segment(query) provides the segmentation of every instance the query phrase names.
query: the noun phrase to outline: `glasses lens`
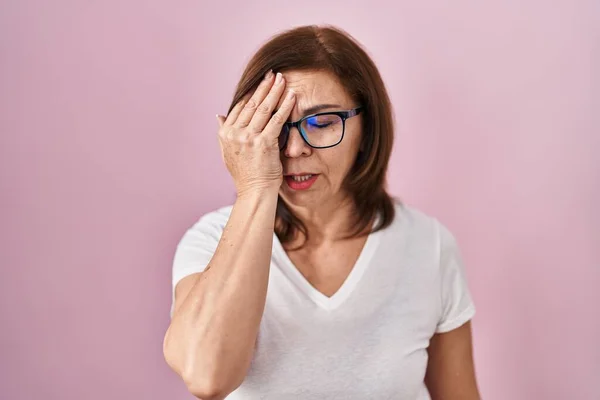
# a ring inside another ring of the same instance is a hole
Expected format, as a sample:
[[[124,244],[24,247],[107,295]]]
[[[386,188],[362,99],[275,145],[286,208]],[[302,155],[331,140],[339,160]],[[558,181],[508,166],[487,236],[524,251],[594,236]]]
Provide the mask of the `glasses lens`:
[[[285,125],[283,126],[278,139],[279,143],[279,149],[282,150],[283,150],[286,144],[288,136],[289,136],[289,129],[287,125]]]
[[[328,147],[339,143],[342,137],[343,131],[343,122],[341,117],[335,114],[323,114],[308,118],[302,122],[301,126],[311,146],[318,147]]]

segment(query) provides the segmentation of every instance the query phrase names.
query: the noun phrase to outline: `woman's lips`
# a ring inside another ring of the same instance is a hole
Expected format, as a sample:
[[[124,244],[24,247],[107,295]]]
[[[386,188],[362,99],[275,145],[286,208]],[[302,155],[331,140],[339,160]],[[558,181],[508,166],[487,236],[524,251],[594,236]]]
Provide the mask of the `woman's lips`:
[[[317,174],[304,174],[300,175],[288,175],[284,177],[287,184],[291,189],[296,190],[306,190],[310,188],[314,183],[317,179],[319,175]],[[302,181],[296,181],[293,176],[305,176],[308,175],[313,175],[306,180]]]

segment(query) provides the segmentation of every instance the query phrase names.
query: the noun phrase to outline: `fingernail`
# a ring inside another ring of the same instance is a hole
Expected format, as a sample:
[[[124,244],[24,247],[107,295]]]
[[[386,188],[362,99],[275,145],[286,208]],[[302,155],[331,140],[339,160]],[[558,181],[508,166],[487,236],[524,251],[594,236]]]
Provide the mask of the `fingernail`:
[[[273,74],[272,69],[270,69],[265,75],[265,79],[269,79],[272,78]]]
[[[281,82],[282,78],[282,75],[279,71],[276,76],[275,84],[279,84]]]
[[[292,99],[295,95],[295,92],[294,91],[290,89],[288,92],[287,97],[288,99]]]

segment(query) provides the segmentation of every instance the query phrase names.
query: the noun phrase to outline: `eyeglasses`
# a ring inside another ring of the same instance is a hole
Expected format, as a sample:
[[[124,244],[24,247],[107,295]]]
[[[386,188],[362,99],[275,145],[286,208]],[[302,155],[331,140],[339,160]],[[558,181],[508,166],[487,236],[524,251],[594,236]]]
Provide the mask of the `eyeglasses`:
[[[326,112],[306,116],[295,122],[285,122],[279,137],[279,147],[282,151],[286,146],[291,128],[296,127],[300,133],[303,139],[310,147],[320,149],[332,147],[336,146],[342,141],[345,130],[345,120],[361,113],[363,107],[361,106],[346,111]]]

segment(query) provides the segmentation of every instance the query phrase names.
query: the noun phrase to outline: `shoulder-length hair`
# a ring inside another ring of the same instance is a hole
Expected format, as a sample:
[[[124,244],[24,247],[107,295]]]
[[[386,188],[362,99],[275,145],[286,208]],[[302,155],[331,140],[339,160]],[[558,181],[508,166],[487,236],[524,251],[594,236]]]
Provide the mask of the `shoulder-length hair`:
[[[236,88],[229,111],[247,94],[255,90],[267,72],[271,69],[275,72],[283,72],[291,70],[322,70],[335,74],[350,96],[363,107],[362,116],[362,140],[359,152],[352,167],[343,184],[344,189],[350,194],[358,211],[353,222],[355,228],[346,238],[356,237],[383,229],[391,224],[395,216],[394,199],[386,191],[386,173],[393,144],[394,130],[393,115],[389,98],[381,77],[374,63],[363,48],[351,35],[337,27],[309,25],[287,30],[271,38],[256,52],[247,65]],[[306,227],[291,211],[279,195],[278,199],[275,232],[282,243],[291,241],[298,232],[305,236],[305,243],[308,238]],[[377,223],[371,229],[369,226],[376,216],[380,216]]]

